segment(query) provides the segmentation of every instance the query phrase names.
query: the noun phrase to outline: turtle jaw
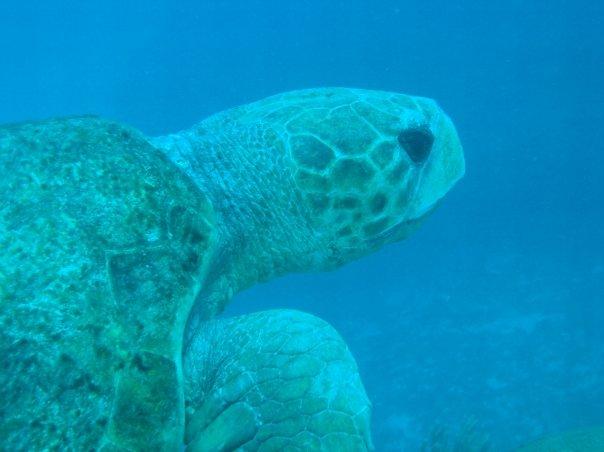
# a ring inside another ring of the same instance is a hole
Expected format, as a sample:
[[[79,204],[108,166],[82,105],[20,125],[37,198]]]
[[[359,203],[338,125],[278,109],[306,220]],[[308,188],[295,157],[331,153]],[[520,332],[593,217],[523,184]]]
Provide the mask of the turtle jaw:
[[[372,248],[379,247],[384,244],[396,242],[404,240],[416,231],[424,222],[437,208],[441,204],[441,200],[438,200],[428,207],[416,217],[398,222],[381,233],[377,236],[368,240],[368,242]]]

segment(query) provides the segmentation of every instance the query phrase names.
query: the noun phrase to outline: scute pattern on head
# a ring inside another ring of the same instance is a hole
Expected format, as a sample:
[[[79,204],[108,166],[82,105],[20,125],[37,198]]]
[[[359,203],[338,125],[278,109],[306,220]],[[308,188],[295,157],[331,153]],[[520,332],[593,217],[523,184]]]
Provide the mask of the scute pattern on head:
[[[320,88],[284,93],[213,115],[187,131],[154,140],[211,198],[223,225],[228,224],[224,242],[229,249],[231,268],[227,273],[237,276],[223,283],[235,292],[256,282],[294,271],[318,271],[334,268],[374,251],[385,244],[404,239],[415,230],[464,173],[463,152],[453,124],[433,100],[388,92],[341,88]],[[258,221],[266,216],[270,221]]]
[[[399,135],[401,131],[422,127],[437,135],[442,123],[434,123],[434,118],[440,114],[436,106],[428,102],[419,102],[410,97],[390,93],[335,89],[325,91],[321,100],[330,104],[330,108],[304,108],[303,112],[286,123],[289,148],[293,160],[299,167],[296,172],[296,181],[315,213],[321,228],[329,225],[333,228],[334,240],[338,244],[337,249],[350,251],[340,253],[336,261],[344,261],[372,251],[386,242],[403,238],[416,227],[416,220],[426,212],[417,215],[412,209],[413,200],[422,188],[422,176],[430,171],[425,165],[419,165],[413,154],[401,146]],[[309,138],[321,145],[322,153],[317,153],[317,146],[307,146]],[[388,229],[399,226],[396,233],[387,233]],[[330,159],[324,158],[327,149],[331,152]]]
[[[405,238],[464,173],[464,160],[455,130],[450,120],[434,102],[428,99],[387,92],[340,88],[325,88],[290,92],[270,97],[261,101],[232,110],[221,116],[239,124],[253,123],[269,125],[282,140],[291,163],[294,179],[311,212],[316,230],[329,235],[335,251],[331,265],[337,265],[373,251],[385,243]]]

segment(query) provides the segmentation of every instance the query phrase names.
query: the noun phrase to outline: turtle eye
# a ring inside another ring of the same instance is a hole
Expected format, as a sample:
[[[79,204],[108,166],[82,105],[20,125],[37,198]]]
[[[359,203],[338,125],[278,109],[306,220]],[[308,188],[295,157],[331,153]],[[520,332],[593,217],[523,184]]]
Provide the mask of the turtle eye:
[[[420,164],[427,160],[431,150],[434,141],[434,137],[429,129],[423,125],[419,127],[413,127],[400,132],[397,138],[400,145],[406,152],[412,161],[417,164]]]

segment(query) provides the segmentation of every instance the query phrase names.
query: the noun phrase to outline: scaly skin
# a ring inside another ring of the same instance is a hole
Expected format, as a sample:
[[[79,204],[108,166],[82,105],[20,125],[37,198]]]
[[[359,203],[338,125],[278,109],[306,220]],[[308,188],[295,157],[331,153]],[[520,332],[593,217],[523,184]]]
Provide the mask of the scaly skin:
[[[30,449],[179,450],[185,438],[185,424],[207,404],[196,390],[195,380],[207,376],[183,372],[183,363],[207,362],[207,348],[199,347],[199,338],[208,338],[208,323],[239,290],[288,272],[331,269],[409,235],[464,173],[463,154],[451,122],[432,101],[390,93],[343,89],[317,89],[283,94],[221,113],[180,134],[150,140],[130,128],[95,118],[70,118],[0,128],[0,357],[0,448],[12,450]],[[242,337],[260,335],[270,342],[280,334],[246,316],[224,323],[225,353],[249,362],[238,367],[260,378],[266,366],[248,358],[257,354],[259,344],[227,339],[230,327]],[[347,414],[366,398],[352,360],[340,338],[327,327],[319,327],[338,347],[340,358],[348,364],[342,378],[324,378],[326,392],[346,394],[339,406]],[[220,446],[220,424],[194,416],[199,427],[191,430],[191,449],[209,440]],[[330,368],[333,358],[309,332],[302,350],[315,351],[314,358]],[[246,400],[256,418],[284,429],[278,410],[269,416],[257,402]],[[342,432],[342,425],[323,415],[327,422],[312,432],[332,439],[330,432]],[[277,399],[292,395],[257,380],[257,391]],[[362,439],[361,449],[370,446],[366,419],[355,427],[354,441]],[[255,433],[245,447],[275,451]],[[258,425],[242,423],[243,432],[229,432],[238,442]],[[319,391],[298,395],[301,404],[321,398]],[[300,325],[316,325],[318,320],[302,315]],[[299,375],[313,384],[312,372],[304,368]],[[300,411],[292,431],[299,430],[305,413]],[[190,402],[188,421],[185,417],[185,399]],[[260,313],[268,321],[281,315]],[[228,409],[217,416],[228,422]],[[353,386],[340,386],[346,381],[357,381]]]
[[[356,451],[372,449],[369,424],[371,407],[362,385],[355,362],[342,339],[329,324],[311,315],[289,310],[274,310],[210,322],[195,337],[185,355],[187,418],[185,440],[188,450],[199,451],[240,449],[246,451],[293,450]]]

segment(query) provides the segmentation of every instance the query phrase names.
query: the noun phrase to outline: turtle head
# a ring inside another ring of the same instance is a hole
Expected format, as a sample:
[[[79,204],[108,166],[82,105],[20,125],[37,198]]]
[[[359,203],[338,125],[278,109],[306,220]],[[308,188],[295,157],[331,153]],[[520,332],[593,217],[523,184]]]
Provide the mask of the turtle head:
[[[337,266],[376,250],[385,244],[402,240],[415,230],[464,173],[463,151],[451,121],[433,100],[385,92],[348,89],[324,89],[295,92],[282,96],[282,103],[299,107],[284,124],[286,147],[294,166],[295,183],[309,209],[314,231],[324,239],[326,255],[319,259],[319,267],[328,268]]]
[[[334,268],[378,249],[385,244],[402,240],[414,231],[464,173],[463,152],[453,124],[433,100],[386,92],[339,88],[321,88],[284,93],[216,114],[187,131],[154,140],[154,144],[165,151],[173,162],[183,169],[210,199],[219,219],[221,257],[212,274],[227,281],[229,295],[257,282],[292,271],[314,271]]]

